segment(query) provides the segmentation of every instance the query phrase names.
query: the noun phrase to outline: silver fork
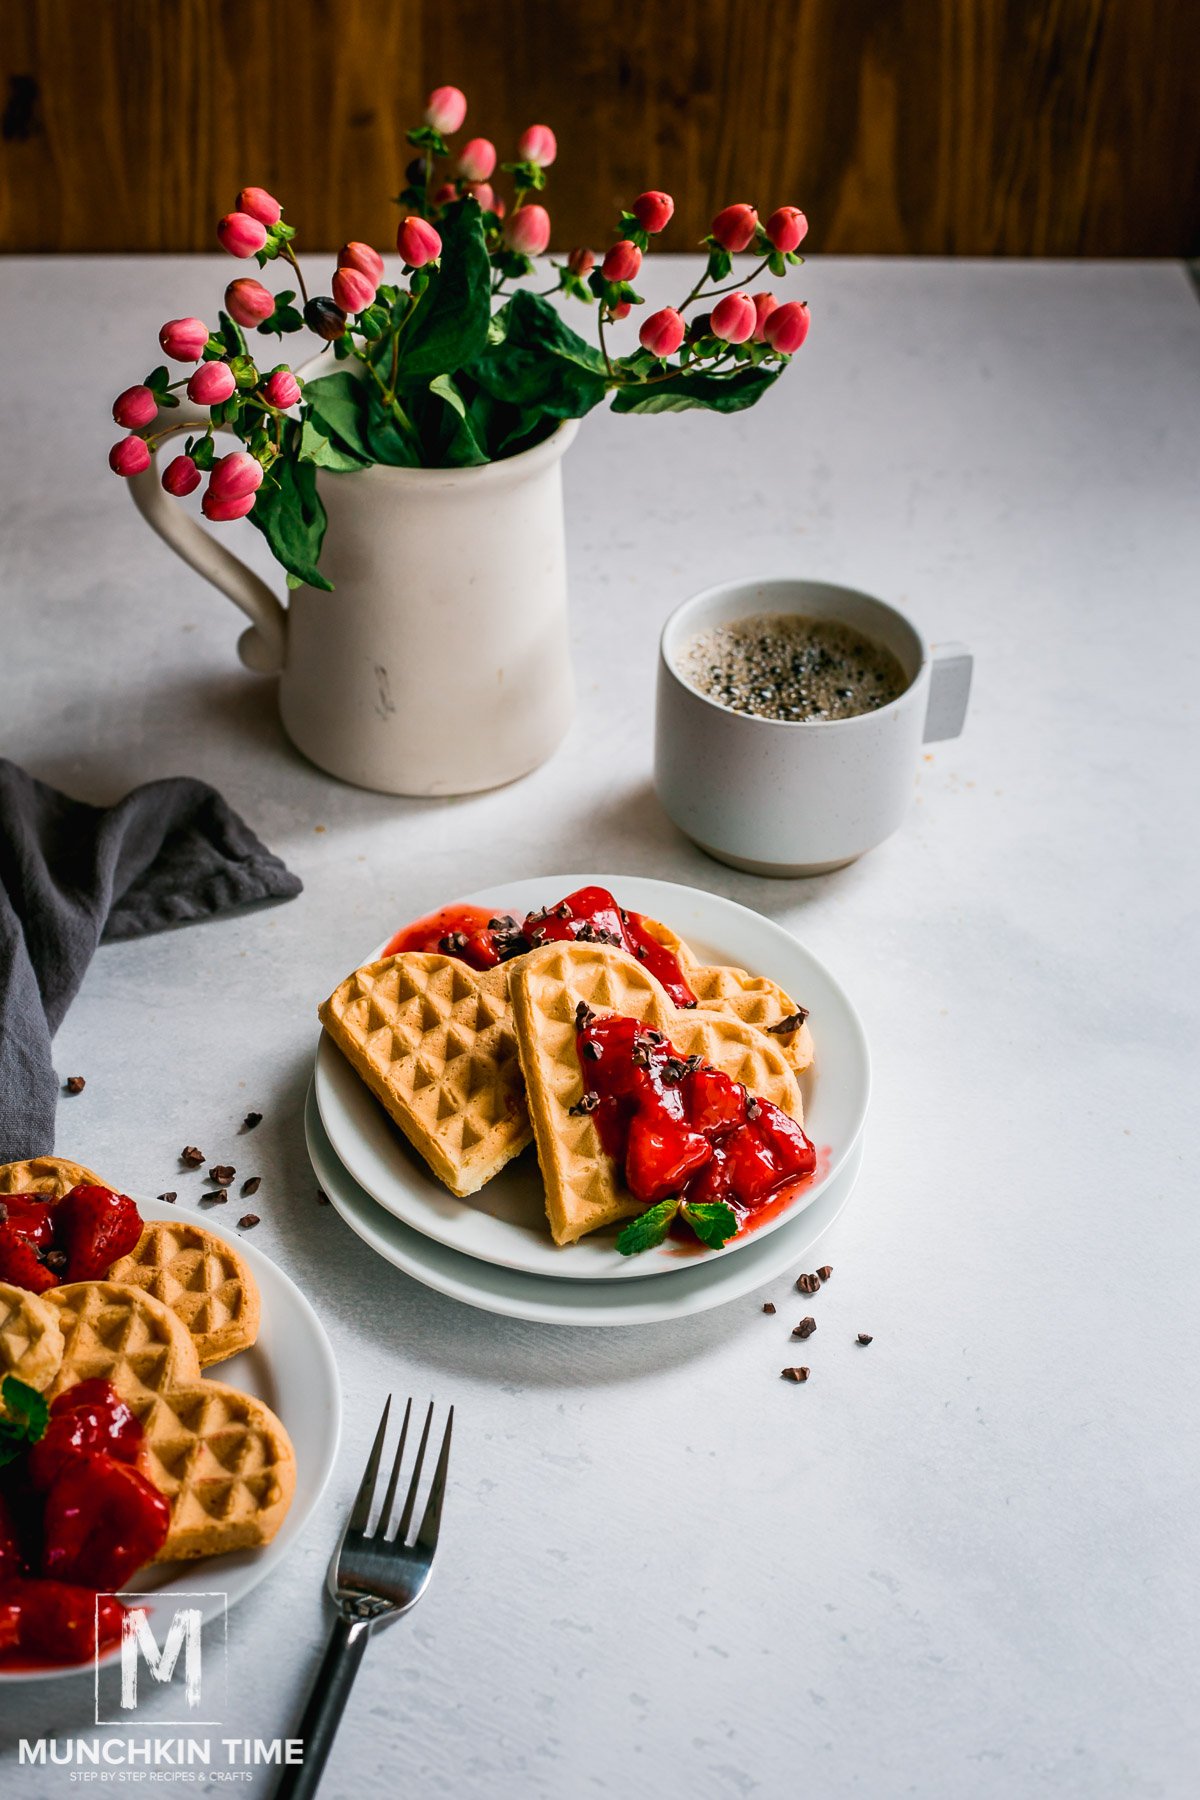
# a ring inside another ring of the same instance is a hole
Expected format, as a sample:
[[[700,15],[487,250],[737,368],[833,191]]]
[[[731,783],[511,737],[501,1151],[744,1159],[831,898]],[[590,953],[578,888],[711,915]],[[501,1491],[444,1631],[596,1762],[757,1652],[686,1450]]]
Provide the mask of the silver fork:
[[[368,1531],[391,1405],[389,1394],[352,1511],[329,1568],[328,1585],[339,1612],[296,1735],[304,1741],[304,1763],[287,1768],[277,1791],[278,1800],[307,1800],[315,1794],[373,1626],[394,1620],[414,1605],[428,1585],[437,1542],[450,1453],[453,1412],[450,1408],[426,1506],[414,1539],[409,1542],[424,1459],[434,1417],[434,1404],[430,1402],[400,1520],[389,1536],[413,1406],[411,1397],[406,1405],[396,1454],[375,1529]]]

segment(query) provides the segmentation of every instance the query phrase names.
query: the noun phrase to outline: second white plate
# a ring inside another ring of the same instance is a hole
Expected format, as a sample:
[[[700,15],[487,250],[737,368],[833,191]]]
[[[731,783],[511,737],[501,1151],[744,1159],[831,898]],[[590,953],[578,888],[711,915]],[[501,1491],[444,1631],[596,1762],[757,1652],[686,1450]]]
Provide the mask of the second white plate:
[[[554,1245],[546,1225],[542,1183],[532,1147],[478,1193],[464,1200],[451,1195],[428,1169],[326,1034],[322,1033],[316,1061],[315,1097],[322,1125],[337,1158],[361,1188],[402,1223],[462,1254],[505,1268],[555,1279],[627,1280],[695,1270],[696,1252],[673,1241],[630,1258],[616,1252],[613,1232],[598,1233],[568,1248]],[[551,875],[500,886],[466,899],[520,916],[588,884],[608,887],[622,905],[667,923],[702,957],[771,976],[810,1011],[817,1061],[804,1077],[805,1128],[818,1150],[818,1173],[789,1207],[719,1251],[702,1252],[706,1263],[740,1254],[816,1202],[845,1165],[863,1130],[871,1073],[865,1036],[854,1006],[825,966],[781,926],[717,894],[641,877],[594,873]]]

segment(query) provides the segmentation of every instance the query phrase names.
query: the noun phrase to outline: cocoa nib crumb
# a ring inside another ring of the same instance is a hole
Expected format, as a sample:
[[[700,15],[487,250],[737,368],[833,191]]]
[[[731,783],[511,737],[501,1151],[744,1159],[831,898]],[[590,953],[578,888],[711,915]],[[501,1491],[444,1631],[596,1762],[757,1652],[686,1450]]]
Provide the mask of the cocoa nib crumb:
[[[443,936],[438,942],[438,950],[448,955],[456,955],[466,948],[467,940],[466,934],[460,931],[456,931]]]
[[[261,1184],[261,1177],[254,1176],[244,1181],[241,1187],[240,1192],[242,1197],[249,1197],[257,1192]]]
[[[590,1060],[599,1060],[601,1057],[601,1051],[599,1046],[593,1040],[586,1040],[581,1048],[582,1054]]]
[[[823,1265],[817,1269],[817,1274],[821,1282],[825,1283],[831,1278],[833,1271],[832,1266],[828,1265]]]
[[[228,1185],[233,1179],[236,1172],[233,1165],[223,1164],[217,1164],[209,1168],[207,1178],[211,1181],[222,1186]]]
[[[810,1294],[818,1292],[821,1285],[818,1275],[811,1273],[805,1273],[800,1276],[795,1284],[798,1291]]]
[[[872,1335],[861,1332],[857,1334],[857,1343],[864,1346],[869,1345],[873,1340]]]
[[[156,1196],[160,1202],[171,1204],[175,1203],[177,1199],[177,1193],[174,1191],[167,1191]]]
[[[190,1168],[196,1168],[203,1164],[205,1159],[202,1151],[194,1145],[187,1145],[180,1153],[180,1160]]]
[[[569,1114],[573,1116],[588,1115],[596,1109],[599,1103],[599,1095],[591,1090],[583,1094],[578,1102],[569,1107]]]
[[[262,1121],[263,1115],[260,1111],[250,1111],[245,1116],[243,1122],[243,1129],[247,1131],[254,1129]]]
[[[68,1077],[64,1085],[66,1093],[75,1095],[83,1091],[86,1085],[86,1079],[78,1074]]]
[[[47,1268],[57,1272],[66,1269],[67,1257],[65,1250],[51,1249],[44,1252],[40,1259]]]
[[[238,1224],[240,1228],[251,1228],[257,1225],[260,1221],[259,1215],[248,1213],[239,1218]]]
[[[763,1313],[768,1314],[775,1314],[777,1310],[774,1302],[768,1301],[763,1303],[762,1308]]]
[[[228,1190],[222,1186],[200,1196],[202,1202],[206,1203],[223,1204],[228,1201]]]
[[[811,1316],[806,1316],[793,1330],[791,1335],[796,1338],[806,1339],[812,1335],[817,1328],[816,1320]]]
[[[781,1372],[782,1377],[794,1383],[802,1383],[808,1380],[810,1373],[809,1367],[805,1366],[785,1367]]]
[[[747,1095],[746,1102],[746,1116],[749,1121],[754,1122],[759,1118],[761,1111],[760,1101],[753,1095]]]
[[[577,1005],[575,1013],[575,1028],[577,1032],[583,1032],[596,1016],[582,999]]]
[[[809,1009],[801,1007],[766,1029],[773,1035],[790,1035],[800,1029],[809,1015]]]

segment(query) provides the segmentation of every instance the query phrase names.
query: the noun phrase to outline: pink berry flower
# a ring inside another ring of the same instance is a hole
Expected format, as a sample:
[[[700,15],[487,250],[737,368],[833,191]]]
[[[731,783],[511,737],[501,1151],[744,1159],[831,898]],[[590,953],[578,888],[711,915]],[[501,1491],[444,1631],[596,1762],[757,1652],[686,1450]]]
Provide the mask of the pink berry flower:
[[[266,241],[267,233],[266,227],[248,213],[234,211],[224,216],[218,223],[217,232],[218,239],[224,249],[233,256],[244,259],[251,257],[261,250]]]
[[[149,425],[157,415],[158,403],[150,388],[139,384],[126,389],[117,397],[112,409],[113,418],[120,425],[130,431]]]
[[[607,281],[633,281],[641,268],[642,254],[639,248],[629,240],[620,240],[607,251],[600,270]]]
[[[810,314],[807,304],[800,302],[790,302],[776,308],[766,320],[764,331],[766,340],[771,347],[781,354],[791,355],[798,351],[806,339],[810,323]]]
[[[463,146],[457,161],[458,173],[467,181],[488,181],[496,168],[497,154],[494,144],[486,138],[478,137],[470,140]]]
[[[337,257],[338,268],[353,268],[365,276],[377,287],[383,280],[385,270],[382,256],[369,245],[356,241],[350,241],[343,246]]]
[[[430,197],[432,205],[442,207],[449,204],[458,198],[458,190],[453,182],[444,182],[435,189]]]
[[[202,364],[188,381],[186,392],[189,398],[196,404],[210,407],[221,404],[235,392],[236,382],[232,371],[224,361],[213,361]]]
[[[273,314],[275,307],[275,298],[263,284],[251,278],[239,278],[230,283],[225,292],[225,309],[238,324],[248,329],[255,327]]]
[[[664,192],[651,190],[639,196],[634,202],[631,210],[644,231],[651,235],[655,235],[663,231],[673,215],[675,208],[673,198]]]
[[[684,339],[686,328],[684,319],[676,309],[668,306],[649,316],[642,325],[639,334],[640,345],[655,356],[664,359],[669,357],[677,351]]]
[[[611,317],[615,320],[622,320],[627,317],[631,310],[631,303],[627,301],[620,302],[611,309]]]
[[[445,135],[451,135],[461,128],[467,112],[467,100],[461,90],[453,86],[442,86],[433,90],[428,97],[424,116],[425,122],[435,130]]]
[[[488,180],[468,184],[467,190],[475,199],[482,210],[495,212],[499,217],[503,217],[505,209],[503,201],[497,198],[492,185]]]
[[[711,316],[710,329],[713,335],[731,344],[740,344],[752,337],[756,323],[756,310],[753,300],[744,291],[725,295],[714,308]]]
[[[711,236],[726,250],[734,253],[744,251],[754,238],[758,224],[758,215],[753,207],[745,203],[736,203],[725,208],[716,215],[711,224]]]
[[[374,303],[377,287],[367,276],[356,269],[348,267],[339,267],[334,275],[332,282],[332,295],[337,305],[347,314],[355,314],[363,311]]]
[[[581,278],[587,277],[595,266],[595,256],[591,249],[584,247],[577,247],[570,252],[568,259],[568,268],[570,272]]]
[[[526,205],[517,210],[508,221],[505,228],[505,239],[513,250],[528,256],[536,256],[544,252],[549,242],[551,230],[550,216],[545,208],[536,203]]]
[[[782,253],[795,251],[807,234],[808,223],[804,212],[793,206],[783,206],[771,214],[764,228],[767,236],[776,249]]]
[[[203,496],[201,501],[202,511],[205,517],[214,522],[226,522],[246,516],[253,508],[255,501],[254,493],[227,500],[215,499],[210,486]]]
[[[554,163],[557,153],[556,137],[552,129],[546,125],[536,124],[527,128],[520,136],[517,147],[518,156],[521,161],[535,163],[544,168]]]
[[[246,451],[230,453],[214,462],[205,496],[205,510],[208,514],[208,503],[217,504],[231,503],[252,497],[261,484],[263,477],[262,465]],[[229,514],[234,518],[242,514]]]
[[[442,241],[439,234],[430,223],[412,214],[401,222],[397,235],[397,248],[407,266],[414,268],[419,268],[441,257]]]
[[[277,223],[282,215],[282,206],[268,191],[260,187],[249,186],[242,189],[237,198],[237,210],[260,222],[265,227],[270,227]]]
[[[122,477],[131,477],[139,474],[149,467],[152,455],[142,437],[130,435],[113,446],[109,454],[109,468]]]
[[[167,321],[159,332],[159,342],[163,352],[174,360],[185,362],[199,362],[210,336],[208,327],[198,318],[190,317]]]
[[[301,387],[294,374],[288,369],[282,368],[273,372],[268,379],[265,388],[265,396],[269,404],[282,410],[286,410],[298,403],[301,397]]]
[[[190,494],[199,486],[202,478],[200,470],[191,457],[185,454],[180,454],[169,463],[162,476],[162,486],[167,492],[176,497],[184,497]]]
[[[765,341],[765,323],[770,314],[777,309],[779,303],[772,292],[764,291],[751,296],[755,309],[756,323],[753,335],[755,341]]]

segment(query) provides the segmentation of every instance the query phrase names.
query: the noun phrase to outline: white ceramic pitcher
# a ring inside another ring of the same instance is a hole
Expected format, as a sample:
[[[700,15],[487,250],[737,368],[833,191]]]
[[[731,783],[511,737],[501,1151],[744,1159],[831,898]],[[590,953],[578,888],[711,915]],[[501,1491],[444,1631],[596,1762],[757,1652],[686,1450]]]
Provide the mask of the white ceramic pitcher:
[[[317,485],[329,519],[320,565],[334,590],[293,589],[287,606],[216,537],[163,490],[154,466],[129,484],[140,513],[182,559],[234,601],[253,622],[238,642],[242,662],[259,673],[278,674],[280,716],[290,738],[315,764],[347,782],[387,793],[432,796],[468,793],[501,785],[534,769],[552,753],[569,725],[574,704],[567,629],[567,581],[560,460],[579,427],[571,420],[545,441],[516,456],[470,469],[415,469],[375,466],[353,474],[319,470]]]

